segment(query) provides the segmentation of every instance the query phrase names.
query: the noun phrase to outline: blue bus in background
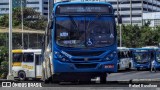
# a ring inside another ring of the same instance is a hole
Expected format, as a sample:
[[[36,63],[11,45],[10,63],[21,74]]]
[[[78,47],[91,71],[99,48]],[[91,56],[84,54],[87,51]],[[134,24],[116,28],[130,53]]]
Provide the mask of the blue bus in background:
[[[151,58],[154,58],[152,59],[151,60],[151,66],[152,70],[150,71],[154,71],[153,70],[156,72],[156,70],[159,70],[160,70],[160,48],[156,46],[149,46],[145,47],[142,48],[145,48],[152,49],[150,50],[151,54]],[[155,70],[154,69],[157,69]]]
[[[155,50],[155,59],[154,64],[152,61],[153,67],[154,68],[157,70],[160,70],[160,48],[159,48]]]
[[[118,68],[117,66],[118,70],[127,70],[128,68],[128,70],[133,68],[132,64],[133,66],[132,57],[132,49],[131,48],[123,47],[118,47],[118,64],[117,62],[118,66]]]
[[[150,70],[151,69],[152,61],[155,60],[154,56],[155,58],[154,49],[148,48],[136,48],[134,49],[133,50],[133,55],[134,67],[138,70],[142,69],[146,69]]]
[[[53,11],[53,17],[50,21],[46,30],[44,38],[43,49],[43,79],[45,82],[49,82],[50,80],[55,82],[68,81],[89,81],[92,79],[90,78],[100,77],[100,82],[102,83],[106,83],[107,72],[108,73],[118,72],[117,71],[117,41],[116,26],[114,13],[113,8],[109,3],[103,3],[97,2],[99,3],[87,2],[88,3],[80,2],[58,2],[60,3],[55,3]]]

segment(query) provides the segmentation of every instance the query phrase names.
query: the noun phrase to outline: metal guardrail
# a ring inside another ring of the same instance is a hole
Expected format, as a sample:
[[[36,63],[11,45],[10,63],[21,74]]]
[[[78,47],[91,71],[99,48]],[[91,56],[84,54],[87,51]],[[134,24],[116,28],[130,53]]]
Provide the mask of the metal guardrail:
[[[33,30],[35,29],[27,30],[23,30],[23,32],[22,31],[21,29],[13,29],[12,32],[14,33],[28,33],[32,34],[30,33],[35,34],[44,34],[45,32],[46,31],[38,30]],[[0,33],[8,33],[9,32],[8,28],[4,28],[6,29],[0,29]]]

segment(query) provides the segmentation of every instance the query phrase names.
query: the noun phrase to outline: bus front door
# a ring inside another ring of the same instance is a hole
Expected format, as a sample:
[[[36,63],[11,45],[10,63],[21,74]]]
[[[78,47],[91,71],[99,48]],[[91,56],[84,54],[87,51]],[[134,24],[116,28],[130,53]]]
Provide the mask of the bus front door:
[[[36,78],[39,78],[39,80],[42,76],[42,65],[40,64],[42,64],[40,55],[39,54],[35,54],[35,74]]]

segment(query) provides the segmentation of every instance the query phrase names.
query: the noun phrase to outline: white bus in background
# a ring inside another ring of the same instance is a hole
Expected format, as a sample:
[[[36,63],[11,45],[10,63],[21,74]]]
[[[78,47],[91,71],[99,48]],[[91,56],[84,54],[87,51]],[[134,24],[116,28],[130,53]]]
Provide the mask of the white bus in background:
[[[123,70],[132,69],[133,67],[132,54],[132,49],[124,47],[118,47],[118,61],[117,65],[118,63],[117,67],[118,65],[118,70]]]
[[[15,49],[17,50],[12,50],[13,55],[12,70],[14,78],[18,78],[20,80],[25,80],[29,78],[40,79],[42,78],[42,69],[41,54],[41,49]]]

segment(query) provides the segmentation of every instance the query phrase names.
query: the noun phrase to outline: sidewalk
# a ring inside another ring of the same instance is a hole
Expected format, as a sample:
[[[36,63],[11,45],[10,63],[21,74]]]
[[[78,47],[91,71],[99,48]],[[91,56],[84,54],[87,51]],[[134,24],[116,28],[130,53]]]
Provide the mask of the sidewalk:
[[[19,82],[16,80],[10,80],[4,79],[0,79],[0,83],[5,82]]]

